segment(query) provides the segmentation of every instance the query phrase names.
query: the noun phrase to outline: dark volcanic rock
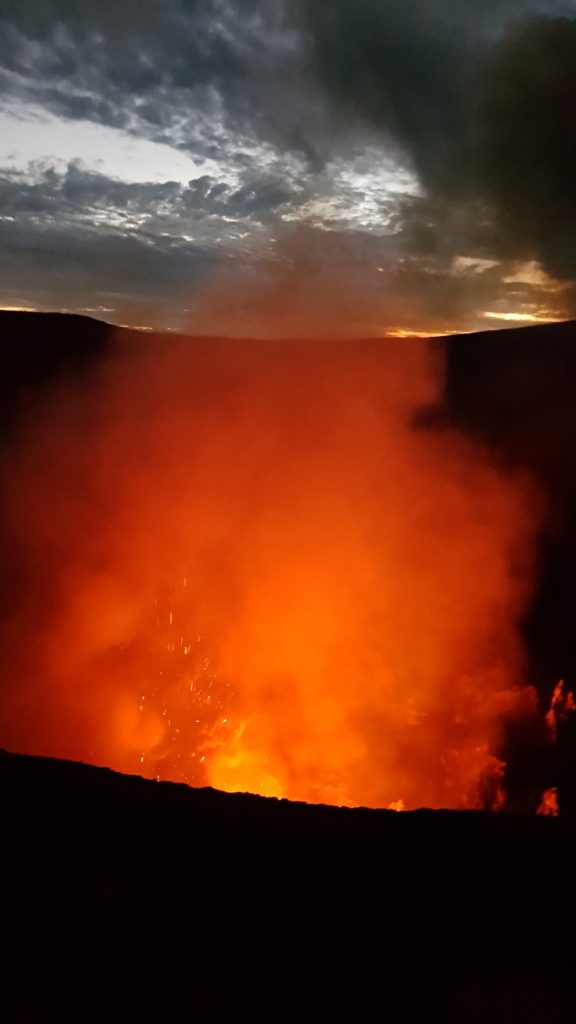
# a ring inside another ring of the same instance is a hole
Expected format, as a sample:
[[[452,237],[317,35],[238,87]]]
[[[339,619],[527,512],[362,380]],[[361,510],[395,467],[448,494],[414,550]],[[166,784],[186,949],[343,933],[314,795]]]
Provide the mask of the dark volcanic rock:
[[[575,820],[438,812],[395,813],[306,806],[120,776],[104,769],[2,753],[0,771],[3,814],[3,931],[7,946],[3,995],[7,1021],[123,1021],[200,1019],[314,1020],[437,1019],[463,1022],[569,1020],[576,1010],[573,982],[575,899],[570,873],[576,842]]]
[[[112,326],[87,317],[54,313],[27,313],[0,311],[0,428],[5,428],[13,415],[22,396],[31,390],[47,384],[63,373],[80,372],[90,367],[105,351],[113,330]]]
[[[541,487],[548,506],[546,529],[542,537],[540,556],[540,586],[527,628],[535,676],[548,674],[553,685],[562,674],[576,678],[576,649],[571,596],[576,575],[576,405],[576,322],[448,338],[447,412],[453,423],[468,432],[482,438],[491,448],[504,467],[528,472]]]

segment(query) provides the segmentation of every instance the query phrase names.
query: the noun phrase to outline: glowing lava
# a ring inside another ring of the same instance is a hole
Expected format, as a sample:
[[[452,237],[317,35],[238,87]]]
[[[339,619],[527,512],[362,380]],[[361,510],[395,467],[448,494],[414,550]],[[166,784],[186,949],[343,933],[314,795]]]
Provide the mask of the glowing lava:
[[[558,737],[558,727],[570,717],[576,710],[576,703],[573,695],[571,691],[567,689],[565,682],[562,679],[556,686],[552,695],[550,707],[546,715],[546,723],[553,742],[556,742]]]
[[[558,793],[556,788],[550,788],[544,792],[541,802],[537,811],[538,816],[557,817],[559,814],[559,810]]]
[[[441,353],[427,342],[259,343],[141,337],[122,342],[86,385],[64,385],[27,419],[4,472],[5,524],[12,588],[2,627],[2,650],[9,653],[7,707],[0,742],[13,749],[78,758],[141,774],[310,801],[400,808],[500,806],[502,767],[497,755],[501,723],[533,697],[522,685],[523,662],[518,623],[530,594],[531,562],[539,505],[527,483],[498,472],[485,449],[445,428],[425,426],[418,412],[442,401]]]

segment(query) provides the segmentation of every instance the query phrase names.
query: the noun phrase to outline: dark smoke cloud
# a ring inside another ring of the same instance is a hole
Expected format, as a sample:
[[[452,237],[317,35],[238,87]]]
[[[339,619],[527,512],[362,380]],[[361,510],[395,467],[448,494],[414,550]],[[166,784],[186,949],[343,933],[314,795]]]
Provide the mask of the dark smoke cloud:
[[[576,272],[576,178],[574,174],[572,156],[576,149],[576,21],[541,18],[518,26],[502,44],[487,65],[487,80],[481,108],[482,119],[479,140],[479,164],[481,180],[494,203],[506,232],[531,248],[552,275],[570,279]]]
[[[460,238],[445,235],[445,243],[475,248],[473,237],[483,219],[492,225],[491,256],[539,259],[553,276],[570,277],[576,269],[576,243],[572,227],[576,210],[576,186],[569,155],[574,152],[576,137],[576,23],[567,16],[576,14],[575,3],[539,3],[534,0],[471,0],[465,3],[416,1],[412,3],[338,0],[330,4],[305,5],[312,32],[316,65],[321,81],[349,116],[361,116],[403,144],[428,192],[460,212]],[[425,217],[420,223],[422,243],[430,236]],[[475,204],[466,218],[465,204]],[[485,204],[480,217],[477,203]]]

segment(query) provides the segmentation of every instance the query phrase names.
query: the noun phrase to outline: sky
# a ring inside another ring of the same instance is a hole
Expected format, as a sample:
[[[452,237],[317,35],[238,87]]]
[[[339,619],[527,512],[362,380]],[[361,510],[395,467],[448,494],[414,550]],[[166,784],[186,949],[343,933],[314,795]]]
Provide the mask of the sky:
[[[117,324],[233,336],[373,336],[458,332],[567,319],[576,315],[576,0],[146,0],[4,0],[0,12],[0,307],[82,312]]]

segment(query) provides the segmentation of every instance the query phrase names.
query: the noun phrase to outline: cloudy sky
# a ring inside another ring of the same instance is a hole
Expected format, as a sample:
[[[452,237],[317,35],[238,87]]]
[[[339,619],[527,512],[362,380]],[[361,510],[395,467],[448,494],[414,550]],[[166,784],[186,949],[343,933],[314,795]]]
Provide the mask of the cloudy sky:
[[[0,307],[82,311],[112,322],[210,333],[344,335],[473,330],[576,316],[576,0],[145,0],[3,0],[0,16]]]

